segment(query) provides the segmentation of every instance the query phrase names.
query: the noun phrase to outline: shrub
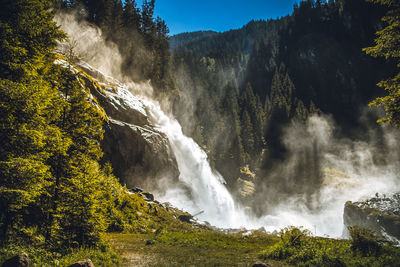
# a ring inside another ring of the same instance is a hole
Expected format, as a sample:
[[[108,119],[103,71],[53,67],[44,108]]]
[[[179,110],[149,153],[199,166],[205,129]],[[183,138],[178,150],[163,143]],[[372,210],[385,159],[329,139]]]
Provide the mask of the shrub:
[[[356,227],[358,226],[354,226],[352,227],[348,227],[349,232],[351,237],[351,249],[355,255],[359,251],[363,257],[370,255],[374,255],[376,256],[379,254],[381,247],[380,243],[379,245],[379,240],[375,232],[372,231],[364,228]]]
[[[287,259],[293,256],[298,253],[301,249],[309,240],[310,232],[307,230],[303,230],[299,228],[291,226],[285,228],[280,231],[280,241],[265,252],[265,257],[275,259]],[[299,255],[295,256],[303,257]]]

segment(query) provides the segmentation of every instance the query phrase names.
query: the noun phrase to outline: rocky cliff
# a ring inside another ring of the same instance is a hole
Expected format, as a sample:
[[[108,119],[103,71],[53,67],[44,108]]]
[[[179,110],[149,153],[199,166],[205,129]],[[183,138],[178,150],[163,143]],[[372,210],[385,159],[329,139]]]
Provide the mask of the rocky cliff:
[[[122,184],[126,184],[128,188],[139,186],[144,186],[149,187],[150,178],[160,178],[167,175],[171,177],[178,177],[179,173],[176,161],[174,155],[171,151],[169,142],[166,136],[158,130],[152,125],[145,106],[141,100],[129,91],[127,86],[112,78],[105,75],[84,62],[74,65],[61,57],[58,61],[58,63],[75,69],[82,83],[91,90],[92,97],[100,108],[104,109],[107,121],[104,125],[104,138],[102,142],[102,146],[104,153],[104,161],[111,163],[114,170],[114,174],[119,178]],[[155,184],[153,180],[150,187],[154,188]]]
[[[358,226],[376,231],[380,235],[389,240],[400,244],[400,192],[391,196],[379,196],[377,193],[376,197],[370,199],[366,201],[358,202],[346,202],[344,212],[344,224],[347,226]]]

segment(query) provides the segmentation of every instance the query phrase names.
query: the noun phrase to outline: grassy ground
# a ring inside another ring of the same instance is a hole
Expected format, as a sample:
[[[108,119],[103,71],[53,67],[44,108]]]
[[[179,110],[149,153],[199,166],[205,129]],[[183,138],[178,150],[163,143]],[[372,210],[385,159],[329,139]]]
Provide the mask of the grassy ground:
[[[116,253],[107,247],[101,248],[81,248],[71,249],[71,248],[58,252],[50,251],[45,247],[40,248],[24,245],[11,245],[4,247],[0,247],[0,266],[4,261],[21,253],[24,252],[28,254],[30,261],[30,266],[46,267],[47,266],[68,266],[78,261],[90,258],[96,267],[104,266],[105,267],[118,266],[121,262],[121,257]]]
[[[368,231],[358,228],[351,231],[354,235],[353,240],[340,240],[314,237],[310,236],[308,231],[293,227],[289,227],[282,230],[279,236],[256,231],[249,234],[243,232],[236,234],[226,234],[216,231],[196,229],[181,231],[157,231],[151,234],[109,234],[105,236],[114,251],[122,257],[122,266],[199,266],[203,267],[212,266],[251,266],[259,260],[272,266],[383,266],[400,267],[400,248],[383,243],[379,243],[376,238]]]
[[[260,232],[255,232],[249,235],[237,234],[225,234],[213,231],[202,230],[194,233],[187,233],[173,232],[153,234],[109,234],[106,238],[110,243],[112,248],[123,258],[122,266],[205,266],[250,266],[259,260],[260,253],[268,247],[274,244],[278,241],[278,237]],[[279,262],[272,260],[266,260],[272,266],[286,266]]]
[[[286,228],[278,235],[272,235],[257,231],[249,233],[243,232],[235,234],[225,234],[221,232],[196,228],[189,224],[185,224],[179,231],[162,228],[155,229],[151,232],[141,233],[111,233],[103,235],[104,243],[96,248],[67,248],[60,252],[51,251],[45,247],[35,247],[12,245],[5,247],[0,247],[0,265],[6,259],[25,251],[31,259],[31,266],[67,266],[79,260],[91,258],[95,266],[115,267],[120,266],[126,267],[133,266],[182,267],[197,266],[201,267],[216,266],[251,266],[256,262],[261,261],[272,266],[380,266],[400,267],[400,248],[384,243],[378,243],[374,236],[362,229],[353,230],[354,236],[352,240],[340,240],[311,237],[307,231],[292,227]]]

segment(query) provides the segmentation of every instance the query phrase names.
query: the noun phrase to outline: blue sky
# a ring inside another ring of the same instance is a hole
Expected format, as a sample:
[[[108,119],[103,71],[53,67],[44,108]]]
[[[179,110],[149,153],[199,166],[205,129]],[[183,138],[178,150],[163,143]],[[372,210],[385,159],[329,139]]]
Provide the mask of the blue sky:
[[[170,30],[170,36],[178,33],[202,30],[227,31],[227,30],[240,28],[252,19],[264,19],[281,17],[291,13],[295,2],[299,0],[199,0],[156,0],[155,16],[159,16],[165,20]],[[138,5],[141,6],[142,0],[137,0]]]

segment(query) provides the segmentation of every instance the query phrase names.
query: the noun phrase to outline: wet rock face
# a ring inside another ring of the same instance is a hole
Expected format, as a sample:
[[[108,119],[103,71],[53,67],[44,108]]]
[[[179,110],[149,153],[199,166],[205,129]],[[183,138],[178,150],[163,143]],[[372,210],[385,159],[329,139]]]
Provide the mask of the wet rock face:
[[[366,201],[360,202],[346,202],[344,212],[344,224],[347,226],[358,226],[370,229],[375,231],[383,237],[392,241],[399,243],[400,237],[400,192],[389,197],[383,196],[377,196]]]
[[[109,120],[104,126],[105,131],[102,146],[104,153],[104,160],[111,163],[114,170],[114,174],[120,179],[121,183],[125,184],[130,187],[142,186],[148,188],[149,184],[155,185],[154,178],[161,178],[166,176],[174,178],[178,178],[179,172],[174,154],[172,153],[168,139],[164,134],[158,131],[152,126],[147,113],[146,108],[142,101],[131,93],[124,85],[115,80],[100,73],[86,64],[83,64],[78,66],[91,76],[85,78],[85,83],[91,87],[91,93],[97,100],[99,104],[104,110]],[[95,83],[89,80],[94,77]]]
[[[173,177],[178,177],[179,173],[175,159],[169,148],[169,143],[165,135],[148,127],[142,127],[111,119],[105,127],[105,132],[102,144],[105,160],[110,161],[113,167],[115,175],[120,178],[123,183],[130,187],[140,186],[145,187],[147,182],[155,177],[161,178],[165,175],[169,175]]]

